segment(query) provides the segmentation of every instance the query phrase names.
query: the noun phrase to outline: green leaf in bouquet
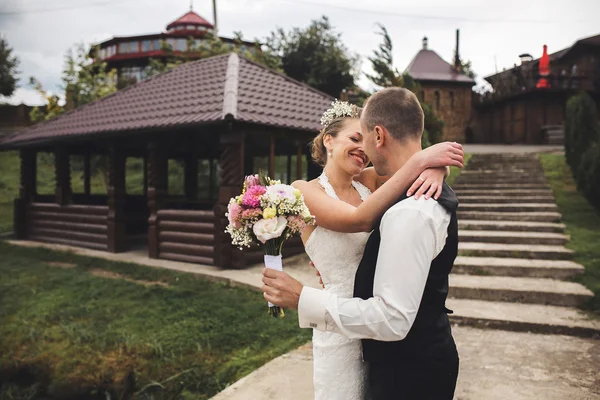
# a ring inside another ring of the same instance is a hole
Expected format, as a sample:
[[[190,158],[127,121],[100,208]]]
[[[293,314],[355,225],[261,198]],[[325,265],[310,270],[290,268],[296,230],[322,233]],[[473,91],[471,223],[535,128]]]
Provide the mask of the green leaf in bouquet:
[[[261,168],[258,173],[260,184],[260,185],[265,186],[269,186],[268,174],[263,170]]]

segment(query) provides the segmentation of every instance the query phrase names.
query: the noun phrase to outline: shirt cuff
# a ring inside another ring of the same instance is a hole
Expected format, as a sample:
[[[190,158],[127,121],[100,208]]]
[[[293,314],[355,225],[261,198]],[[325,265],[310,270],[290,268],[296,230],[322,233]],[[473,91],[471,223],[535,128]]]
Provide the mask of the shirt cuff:
[[[313,328],[322,331],[326,331],[326,323],[325,318],[327,305],[331,296],[331,294],[326,291],[304,286],[300,295],[298,307],[299,325],[302,328]]]

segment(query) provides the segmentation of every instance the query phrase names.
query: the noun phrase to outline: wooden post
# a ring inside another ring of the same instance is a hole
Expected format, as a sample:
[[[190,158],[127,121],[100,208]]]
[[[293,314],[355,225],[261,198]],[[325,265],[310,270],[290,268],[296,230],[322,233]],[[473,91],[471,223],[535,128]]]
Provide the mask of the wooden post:
[[[108,188],[107,192],[108,198],[107,237],[108,242],[107,247],[108,251],[115,253],[125,250],[126,246],[124,211],[123,211],[125,199],[125,157],[122,149],[115,144],[110,146],[108,164]]]
[[[147,173],[148,175],[148,187],[147,196],[149,212],[148,229],[148,256],[151,258],[159,258],[159,240],[158,211],[164,207],[164,200],[167,194],[167,178],[168,164],[164,152],[164,144],[157,140],[149,142],[148,151]]]
[[[70,164],[69,155],[65,148],[58,148],[55,152],[55,169],[56,183],[55,196],[57,204],[63,206],[70,204],[72,195],[70,177]]]
[[[273,134],[271,134],[270,139],[270,143],[269,164],[269,176],[273,179],[275,179],[275,138]]]
[[[184,183],[185,195],[187,200],[193,200],[197,199],[198,183],[198,157],[194,154],[190,154],[185,157],[184,168]]]
[[[91,195],[91,157],[90,153],[86,153],[84,156],[84,193],[87,197]]]
[[[297,145],[297,164],[296,169],[297,167],[296,176],[296,180],[302,180],[303,176],[303,162],[304,156],[302,143],[300,141]]]
[[[241,133],[227,133],[220,136],[221,152],[219,163],[221,168],[220,177],[219,198],[214,208],[215,218],[215,246],[214,259],[215,265],[223,267],[232,267],[239,268],[245,266],[245,260],[244,253],[234,248],[231,244],[231,239],[229,235],[224,232],[228,223],[228,221],[225,215],[230,198],[240,194],[244,176],[245,144],[245,136]]]
[[[26,239],[28,230],[28,222],[27,215],[29,206],[33,200],[36,192],[36,158],[37,156],[35,151],[27,149],[20,151],[20,189],[19,198],[14,200],[14,232],[17,239]]]

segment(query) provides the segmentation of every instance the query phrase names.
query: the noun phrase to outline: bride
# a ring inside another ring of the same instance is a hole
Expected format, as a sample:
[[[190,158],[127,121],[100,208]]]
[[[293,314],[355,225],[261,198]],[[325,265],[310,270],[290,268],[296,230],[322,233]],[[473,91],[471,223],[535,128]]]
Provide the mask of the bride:
[[[364,153],[359,119],[361,109],[342,102],[336,102],[322,117],[324,127],[312,143],[312,158],[324,168],[320,178],[310,181],[296,181],[292,185],[302,191],[306,204],[316,219],[318,226],[307,227],[302,236],[306,252],[318,270],[325,290],[330,291],[341,297],[353,298],[354,277],[370,232],[387,209],[404,193],[437,198],[440,194],[447,166],[462,166],[463,157],[462,146],[455,143],[441,143],[415,154],[404,166],[384,183],[384,178],[377,175],[372,167],[368,168],[369,160]],[[362,360],[361,341],[349,339],[336,333],[313,330],[314,384],[316,400],[359,400],[365,397],[367,376],[366,365]]]

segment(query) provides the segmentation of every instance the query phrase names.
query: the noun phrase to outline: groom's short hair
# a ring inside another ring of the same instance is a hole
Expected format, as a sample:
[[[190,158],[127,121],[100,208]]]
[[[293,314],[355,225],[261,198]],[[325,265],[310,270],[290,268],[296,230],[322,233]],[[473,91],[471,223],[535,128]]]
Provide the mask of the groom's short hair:
[[[420,139],[424,129],[424,115],[423,110],[415,94],[404,88],[393,87],[383,89],[375,93],[367,100],[363,113],[363,117],[368,131],[372,131],[377,125],[385,127],[395,139],[403,142],[407,139]]]

